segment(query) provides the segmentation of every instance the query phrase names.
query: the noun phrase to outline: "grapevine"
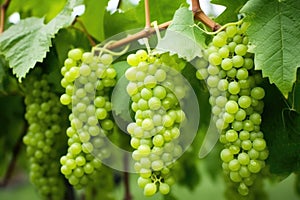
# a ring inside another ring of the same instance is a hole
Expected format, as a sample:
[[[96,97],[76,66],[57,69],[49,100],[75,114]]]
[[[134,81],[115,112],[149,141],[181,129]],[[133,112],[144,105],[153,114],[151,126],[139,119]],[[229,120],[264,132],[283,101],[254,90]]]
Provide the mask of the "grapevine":
[[[0,169],[0,199],[65,199],[105,200],[164,199],[208,199],[265,200],[298,199],[300,194],[300,86],[300,57],[298,53],[300,49],[300,6],[299,1],[257,0],[246,1],[219,0],[171,0],[148,0],[84,1],[80,0],[50,1],[33,0],[26,2],[15,0],[2,0],[0,4]]]

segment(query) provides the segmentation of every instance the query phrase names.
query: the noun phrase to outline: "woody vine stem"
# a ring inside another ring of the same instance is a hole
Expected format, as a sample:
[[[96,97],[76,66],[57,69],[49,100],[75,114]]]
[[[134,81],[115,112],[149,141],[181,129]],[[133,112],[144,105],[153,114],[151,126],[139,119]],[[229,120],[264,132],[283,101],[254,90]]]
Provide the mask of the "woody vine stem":
[[[12,0],[7,0],[1,5],[1,9],[0,13],[1,11],[0,20],[0,34],[4,31],[5,17],[6,11],[8,8],[11,1]]]
[[[109,49],[114,49],[120,47],[129,43],[145,37],[147,37],[155,33],[155,28],[150,26],[150,17],[149,4],[147,0],[145,0],[145,8],[146,24],[145,29],[135,34],[134,34],[115,42],[107,47]],[[218,30],[221,26],[206,15],[201,8],[199,0],[193,0],[191,1],[192,5],[192,11],[196,20],[200,21],[207,26],[213,31],[214,31]],[[170,25],[172,21],[168,21],[158,25],[158,29],[160,30],[164,30],[165,29]]]

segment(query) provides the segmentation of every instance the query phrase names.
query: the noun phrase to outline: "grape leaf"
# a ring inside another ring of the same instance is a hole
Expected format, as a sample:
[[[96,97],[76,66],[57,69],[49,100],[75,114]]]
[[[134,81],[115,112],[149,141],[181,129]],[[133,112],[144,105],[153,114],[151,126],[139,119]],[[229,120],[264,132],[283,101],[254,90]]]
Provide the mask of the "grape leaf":
[[[119,33],[133,29],[145,27],[144,1],[140,1],[138,5],[131,9],[124,12],[116,12],[112,14],[108,12],[106,13],[104,22],[105,24],[105,34],[106,38]],[[150,13],[151,21],[158,21],[159,24],[163,22],[168,21],[172,18],[174,13],[179,6],[186,2],[182,0],[172,0],[172,4],[168,1],[154,0],[149,1],[150,7],[151,12]]]
[[[202,48],[206,46],[205,41],[204,33],[198,28],[194,24],[194,17],[192,12],[185,7],[181,7],[176,11],[171,24],[168,28],[163,39],[159,41],[156,48],[164,52],[169,52],[172,54],[177,54],[181,57],[185,58],[188,61],[190,61],[197,56],[202,57]]]
[[[104,39],[104,15],[105,13],[108,0],[100,0],[102,1],[96,0],[90,0],[85,2],[85,12],[80,18],[82,21],[89,34],[90,34],[99,41],[105,40]]]
[[[214,20],[217,22],[221,24],[224,24],[229,22],[233,22],[238,20],[238,15],[239,11],[248,0],[211,0],[211,3],[221,5],[226,7],[226,8],[223,13],[222,13]]]
[[[123,1],[119,1],[119,5],[118,5],[120,10],[125,11],[126,13],[126,11],[131,9],[136,6],[134,3],[129,0],[121,0]]]
[[[270,167],[270,172],[278,174],[286,174],[290,173],[294,171],[300,170],[300,117],[299,113],[295,112],[294,110],[290,110],[285,98],[282,95],[278,89],[273,85],[267,84],[263,87],[265,87],[266,95],[264,99],[265,106],[264,111],[262,115],[262,124],[261,128],[264,133],[267,144],[269,151],[269,156],[267,162]]]
[[[288,94],[292,89],[293,84],[296,80],[296,73],[297,69],[300,65],[300,59],[299,55],[300,49],[300,23],[297,22],[300,17],[300,6],[299,1],[293,0],[288,1],[268,0],[252,0],[245,5],[241,11],[247,14],[247,20],[252,24],[248,29],[249,38],[254,47],[256,69],[262,70],[263,76],[269,78],[270,82],[276,85],[286,98]]]
[[[45,17],[45,21],[47,22],[49,21],[57,15],[64,6],[66,2],[66,0],[53,0],[49,1],[33,0],[28,1],[20,0],[12,0],[10,4],[7,11],[8,16],[9,16],[14,13],[17,12],[19,13],[21,18],[32,17]]]
[[[26,76],[30,69],[34,67],[37,62],[42,62],[46,55],[49,50],[50,46],[52,45],[51,40],[60,29],[69,26],[73,21],[75,17],[72,13],[74,7],[82,3],[82,0],[69,0],[63,10],[52,20],[48,24],[44,24],[44,18],[39,18],[33,17],[22,20],[17,24],[12,26],[4,32],[0,37],[0,54],[3,54],[8,61],[10,68],[12,68],[14,73],[19,80],[19,81]]]

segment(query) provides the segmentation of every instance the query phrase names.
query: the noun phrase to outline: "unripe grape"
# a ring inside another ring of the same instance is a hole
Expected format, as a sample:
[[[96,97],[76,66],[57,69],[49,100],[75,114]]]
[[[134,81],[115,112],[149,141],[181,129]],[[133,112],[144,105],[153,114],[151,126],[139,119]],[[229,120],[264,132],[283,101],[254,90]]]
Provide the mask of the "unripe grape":
[[[41,74],[37,71],[35,71],[24,81],[25,101],[26,110],[25,117],[29,126],[27,133],[23,138],[23,141],[26,146],[26,151],[29,163],[30,176],[30,180],[39,192],[43,198],[58,199],[63,199],[66,190],[63,177],[60,174],[68,175],[72,174],[72,170],[75,164],[74,160],[64,157],[60,158],[61,155],[58,149],[63,149],[66,141],[65,135],[63,133],[64,130],[62,121],[59,116],[63,115],[62,106],[60,102],[66,105],[70,104],[71,100],[70,96],[66,94],[59,99],[56,94],[50,86],[47,75]],[[70,69],[75,62],[73,59],[77,59],[78,53],[80,54],[80,50],[71,52],[72,59],[70,59],[64,63],[69,66],[64,69],[66,70]],[[75,145],[72,149],[76,154],[80,151],[80,147]],[[62,167],[57,164],[58,159],[62,163]],[[54,190],[58,186],[60,190]]]
[[[234,82],[230,82],[228,86],[228,90],[230,94],[238,94],[240,91],[240,87],[238,82],[232,81]]]
[[[258,100],[261,100],[265,95],[264,89],[260,87],[256,87],[252,89],[251,92],[251,97],[252,97]]]
[[[160,183],[159,188],[160,193],[164,195],[168,194],[170,191],[170,186],[166,183]]]
[[[249,186],[253,185],[256,177],[255,174],[260,172],[265,165],[264,161],[268,156],[268,152],[265,141],[263,138],[263,134],[260,130],[260,125],[262,121],[261,115],[263,111],[264,103],[262,100],[265,96],[265,92],[263,88],[257,86],[262,80],[260,73],[254,70],[254,55],[248,51],[249,45],[249,39],[246,34],[246,30],[249,25],[244,22],[240,25],[230,25],[213,37],[211,44],[205,53],[205,57],[213,67],[202,67],[198,74],[203,74],[203,76],[197,75],[197,78],[206,80],[207,86],[211,96],[209,102],[211,105],[211,110],[216,127],[221,132],[220,141],[225,146],[220,155],[223,162],[222,164],[223,170],[229,177],[232,182],[237,183],[235,187],[240,194],[244,196],[249,194]]]
[[[220,53],[213,53],[209,55],[209,59],[208,57],[210,63],[216,66],[221,64],[222,60],[222,57],[218,54]]]
[[[220,157],[221,155],[221,159],[225,162],[228,162],[232,160],[233,160],[233,155],[229,149],[223,149],[221,152]]]
[[[226,103],[225,108],[226,112],[233,114],[234,114],[238,111],[239,107],[238,105],[235,101],[231,100],[230,100]]]
[[[129,65],[133,66],[137,66],[139,62],[139,58],[134,54],[131,54],[127,56],[127,61]]]
[[[147,196],[152,196],[156,193],[157,189],[157,185],[156,187],[155,183],[147,183],[144,188],[144,195]]]

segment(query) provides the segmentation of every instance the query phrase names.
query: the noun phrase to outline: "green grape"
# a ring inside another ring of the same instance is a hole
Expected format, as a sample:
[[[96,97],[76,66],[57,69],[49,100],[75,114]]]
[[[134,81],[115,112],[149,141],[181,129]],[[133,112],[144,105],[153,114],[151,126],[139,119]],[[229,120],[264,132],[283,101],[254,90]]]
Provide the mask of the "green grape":
[[[215,53],[217,52],[210,54],[209,57],[210,58],[208,58],[210,63],[216,66],[220,64],[221,64],[222,60],[222,58],[219,53]]]
[[[69,58],[66,59],[65,64],[70,63],[71,59],[74,60],[71,67],[64,66],[70,69],[65,72],[64,83],[66,93],[61,96],[60,100],[63,105],[68,105],[69,108],[73,107],[72,112],[69,117],[71,126],[67,129],[66,133],[69,138],[68,143],[68,153],[61,158],[61,172],[76,189],[80,189],[98,181],[97,177],[101,175],[101,170],[103,167],[100,161],[110,156],[103,137],[112,132],[115,125],[111,118],[111,113],[110,92],[115,83],[116,72],[112,65],[113,57],[108,54],[102,54],[98,56],[94,56],[92,52],[83,52],[77,49],[71,49],[68,54]],[[92,152],[97,152],[92,154]]]
[[[244,58],[243,57],[239,55],[236,55],[232,57],[233,65],[234,67],[238,68],[243,66],[244,62]]]
[[[235,130],[229,129],[231,130],[226,131],[225,136],[227,141],[232,142],[236,141],[238,138],[238,134]]]
[[[160,183],[159,188],[160,193],[164,195],[168,194],[170,191],[170,186],[166,183]]]
[[[265,94],[264,89],[260,87],[256,87],[252,89],[251,92],[251,97],[256,98],[254,99],[260,100],[264,98]]]
[[[240,164],[238,160],[236,159],[232,159],[229,163],[229,165],[228,166],[230,171],[239,171],[240,167]]]
[[[248,70],[245,68],[241,68],[237,70],[236,78],[239,80],[244,80],[248,78]]]
[[[147,183],[144,188],[144,195],[147,196],[153,196],[157,191],[157,187],[155,183]]]
[[[180,108],[179,102],[186,94],[185,90],[181,85],[181,80],[177,78],[176,73],[184,68],[183,62],[174,56],[168,54],[156,55],[149,55],[143,50],[139,50],[134,54],[130,54],[127,58],[127,63],[132,66],[125,71],[125,76],[129,82],[127,86],[127,92],[132,99],[131,107],[134,113],[134,122],[128,124],[127,130],[131,136],[131,146],[135,149],[132,154],[132,157],[135,161],[135,169],[139,174],[138,183],[139,187],[144,188],[144,196],[151,196],[158,192],[164,195],[168,194],[170,190],[170,184],[165,180],[171,180],[174,161],[182,154],[182,149],[178,142],[180,134],[179,124],[185,120],[185,114]],[[219,69],[211,67],[209,72],[213,74],[217,74]],[[216,80],[212,80],[213,84],[218,82],[218,76]],[[136,77],[132,78],[133,71]],[[139,58],[136,63],[135,58]],[[167,66],[173,66],[169,69]]]
[[[242,56],[246,55],[248,47],[247,49],[247,46],[244,44],[238,44],[235,48],[235,53],[238,55]]]
[[[228,87],[228,91],[230,94],[234,94],[234,95],[239,93],[240,91],[240,87],[238,82],[234,81],[233,81],[229,83]]]
[[[219,35],[218,35],[214,37],[212,42],[214,46],[219,47],[221,47],[225,45],[226,44],[226,40],[227,38],[223,36]]]
[[[64,116],[64,111],[59,101],[60,101],[56,94],[52,91],[47,76],[42,74],[38,71],[34,71],[24,82],[26,112],[25,117],[28,122],[28,130],[26,134],[23,138],[23,141],[26,146],[26,150],[29,162],[29,167],[30,173],[29,175],[31,183],[36,187],[43,199],[64,199],[65,195],[66,187],[64,183],[64,178],[60,172],[60,168],[58,164],[61,154],[64,149],[66,138],[63,133],[65,128],[64,123],[60,118]],[[62,102],[69,101],[68,97],[63,97]],[[70,173],[68,168],[61,169],[66,173]]]
[[[230,100],[226,103],[225,108],[226,112],[230,113],[231,114],[235,114],[237,111],[238,113],[239,107],[237,102],[233,100]]]
[[[260,131],[260,125],[262,121],[263,103],[265,92],[263,88],[258,86],[262,81],[261,75],[254,68],[254,55],[248,51],[249,47],[249,39],[247,36],[246,31],[249,24],[243,22],[239,25],[230,25],[213,37],[212,41],[205,52],[205,56],[210,64],[205,67],[199,68],[197,78],[206,80],[207,85],[211,96],[209,100],[212,108],[213,119],[217,128],[221,133],[219,141],[224,144],[224,148],[220,153],[220,157],[223,162],[222,167],[228,179],[228,184],[232,185],[236,193],[242,196],[248,196],[252,194],[252,187],[255,183],[256,178],[255,174],[260,173],[268,156],[267,144],[264,138],[263,132]],[[242,199],[242,197],[238,197],[235,199]]]
[[[236,26],[228,26],[225,31],[228,37],[231,38],[235,36],[237,32],[237,30],[238,30]]]
[[[233,66],[233,64],[232,59],[228,58],[224,58],[221,63],[221,67],[222,69],[228,71],[226,70],[230,70]]]
[[[247,96],[243,96],[245,95],[241,96],[240,96],[238,100],[238,103],[240,107],[244,109],[248,108],[251,104],[251,97]]]
[[[222,161],[227,162],[231,161],[232,159],[233,161],[233,155],[229,149],[223,149],[221,152],[220,156],[221,156]]]

